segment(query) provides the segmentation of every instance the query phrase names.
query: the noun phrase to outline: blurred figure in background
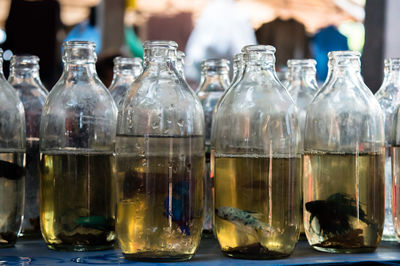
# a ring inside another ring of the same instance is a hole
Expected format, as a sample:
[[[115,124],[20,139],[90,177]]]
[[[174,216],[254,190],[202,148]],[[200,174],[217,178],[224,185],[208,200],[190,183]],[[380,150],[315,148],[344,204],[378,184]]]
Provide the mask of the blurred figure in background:
[[[256,39],[254,31],[247,16],[243,11],[239,9],[234,0],[211,0],[197,21],[195,27],[190,36],[185,51],[186,55],[185,74],[189,84],[193,86],[199,82],[201,69],[200,65],[202,60],[210,58],[227,58],[231,60],[235,54],[240,52],[241,48],[246,45],[252,44],[256,44]]]

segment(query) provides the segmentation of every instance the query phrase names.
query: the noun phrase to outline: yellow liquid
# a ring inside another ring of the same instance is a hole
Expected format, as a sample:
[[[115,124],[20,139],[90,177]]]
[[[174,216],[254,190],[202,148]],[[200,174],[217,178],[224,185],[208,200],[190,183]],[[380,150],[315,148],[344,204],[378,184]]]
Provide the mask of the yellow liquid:
[[[117,136],[117,147],[124,147],[128,150],[140,149],[138,153],[119,152],[117,156],[118,190],[117,219],[116,229],[120,246],[126,258],[136,260],[158,260],[165,261],[190,259],[196,251],[200,241],[203,222],[203,209],[205,160],[204,156],[203,137],[151,137]]]
[[[300,182],[301,168],[301,158],[274,158],[270,160],[268,157],[252,157],[215,154],[212,158],[215,162],[215,205],[216,211],[214,229],[222,250],[227,256],[246,258],[265,258],[270,259],[288,256],[292,253],[298,240],[301,220],[301,186]],[[233,216],[222,217],[220,209],[232,207]],[[239,218],[244,215],[244,219]]]
[[[59,250],[73,250],[78,251],[107,249],[113,247],[115,237],[114,228],[114,221],[112,193],[112,178],[113,158],[112,154],[103,154],[91,153],[87,154],[65,153],[54,153],[50,154],[44,153],[41,157],[41,177],[40,190],[41,228],[43,237],[49,248]]]
[[[304,163],[304,225],[309,244],[320,251],[350,253],[355,252],[369,252],[374,250],[379,243],[382,235],[385,209],[384,204],[384,169],[385,157],[383,149],[381,154],[333,154],[321,153],[305,154],[303,159]]]

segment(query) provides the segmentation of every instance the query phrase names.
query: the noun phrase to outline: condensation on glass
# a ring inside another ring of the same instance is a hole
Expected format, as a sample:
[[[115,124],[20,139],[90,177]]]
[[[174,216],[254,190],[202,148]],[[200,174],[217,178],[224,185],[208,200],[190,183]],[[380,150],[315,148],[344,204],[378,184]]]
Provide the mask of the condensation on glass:
[[[306,120],[303,164],[304,190],[304,202],[303,209],[305,230],[309,244],[317,250],[334,253],[370,252],[375,250],[381,239],[384,221],[385,208],[384,203],[384,170],[385,162],[384,139],[384,124],[382,112],[378,102],[363,81],[360,72],[360,53],[351,51],[337,51],[329,53],[329,70],[328,79],[308,107]]]
[[[23,217],[25,192],[25,151],[26,145],[25,130],[25,117],[23,105],[16,92],[4,77],[2,65],[3,61],[3,50],[0,48],[0,222],[0,248],[14,246],[21,230]]]
[[[384,65],[385,65],[384,70],[385,76],[382,85],[375,95],[375,96],[379,103],[384,115],[385,131],[385,145],[386,149],[385,164],[385,221],[382,240],[387,241],[396,241],[396,234],[394,229],[394,225],[392,207],[392,182],[391,153],[391,143],[393,139],[393,121],[396,109],[400,102],[400,58],[390,58],[385,60]]]
[[[39,58],[36,56],[13,56],[11,59],[10,70],[10,74],[8,79],[9,83],[13,86],[24,106],[26,126],[26,169],[25,192],[25,197],[24,218],[21,236],[29,238],[41,238],[40,226],[39,177],[39,162],[40,158],[39,149],[39,140],[40,120],[43,106],[47,96],[48,92],[40,80],[39,71]]]
[[[231,257],[259,259],[271,259],[289,256],[293,251],[298,240],[301,220],[301,188],[300,184],[301,166],[301,157],[300,130],[298,125],[296,107],[287,91],[278,80],[275,71],[275,48],[271,46],[251,45],[243,48],[244,71],[239,80],[230,88],[219,102],[212,128],[211,167],[215,181],[215,207],[214,230],[223,253]]]
[[[42,235],[48,247],[57,250],[78,251],[101,250],[113,247],[115,238],[115,197],[113,176],[115,172],[114,156],[117,116],[118,111],[111,95],[98,78],[95,67],[96,56],[94,43],[81,41],[68,41],[63,44],[63,56],[64,70],[62,76],[51,91],[43,108],[40,126],[40,146],[41,160],[40,164],[41,224]]]
[[[203,209],[205,162],[204,137],[204,116],[200,101],[181,76],[175,67],[177,59],[177,43],[170,41],[151,41],[144,44],[146,66],[143,75],[133,83],[121,109],[121,118],[118,123],[116,152],[117,160],[117,184],[118,188],[117,205],[117,219],[116,228],[119,244],[125,257],[132,260],[169,261],[188,260],[193,256],[200,242],[203,222]]]

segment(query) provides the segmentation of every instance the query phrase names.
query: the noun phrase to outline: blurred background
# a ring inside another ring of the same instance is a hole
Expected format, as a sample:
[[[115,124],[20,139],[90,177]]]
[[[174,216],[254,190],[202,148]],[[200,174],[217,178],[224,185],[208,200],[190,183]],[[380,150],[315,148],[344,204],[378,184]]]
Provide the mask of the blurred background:
[[[319,82],[324,82],[327,72],[327,52],[335,50],[359,50],[362,54],[362,64],[364,80],[373,92],[380,87],[383,75],[383,58],[399,56],[400,38],[396,28],[400,23],[396,16],[400,10],[400,1],[394,0],[151,0],[0,0],[0,45],[4,50],[4,70],[7,77],[8,61],[13,54],[33,54],[40,57],[41,77],[47,87],[51,88],[60,76],[62,70],[61,55],[61,43],[66,40],[88,40],[96,42],[98,57],[97,68],[99,75],[107,87],[111,83],[112,76],[113,58],[117,55],[143,57],[143,41],[164,39],[175,40],[179,45],[179,49],[186,53],[185,68],[185,76],[193,88],[200,80],[200,63],[202,59],[224,57],[230,59],[245,45],[258,43],[274,45],[277,49],[276,55],[278,72],[285,73],[286,61],[291,58],[313,58],[317,60],[317,75]]]

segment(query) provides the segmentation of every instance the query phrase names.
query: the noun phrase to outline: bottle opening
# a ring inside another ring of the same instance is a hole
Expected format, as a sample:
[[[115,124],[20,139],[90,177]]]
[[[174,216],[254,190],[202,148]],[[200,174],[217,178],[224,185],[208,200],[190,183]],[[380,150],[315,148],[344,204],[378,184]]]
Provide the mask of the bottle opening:
[[[384,61],[384,65],[386,68],[395,69],[399,69],[400,67],[400,58],[386,58]]]
[[[222,59],[207,59],[202,61],[201,63],[201,67],[202,71],[207,71],[224,72],[228,72],[230,63],[227,59]]]
[[[355,51],[333,51],[328,53],[328,57],[329,59],[336,58],[342,58],[355,59],[359,59],[361,55],[359,52]]]
[[[287,62],[287,64],[289,68],[292,67],[315,67],[316,65],[316,60],[312,59],[289,59]]]
[[[10,62],[10,67],[13,68],[25,68],[29,69],[34,68],[39,68],[39,61],[40,61],[39,57],[32,55],[21,55],[23,56],[13,55]]]
[[[145,50],[146,48],[149,49],[158,47],[163,48],[167,48],[171,49],[175,48],[176,49],[178,48],[178,44],[176,42],[167,40],[159,40],[155,41],[145,41],[144,46]]]
[[[350,66],[359,68],[361,64],[360,61],[360,53],[356,51],[333,51],[328,53],[329,63],[330,67],[334,66],[338,66],[342,67]]]
[[[270,53],[274,54],[276,52],[276,48],[274,46],[268,45],[248,45],[242,48],[242,50],[243,53],[251,53],[255,52],[260,53]]]
[[[81,64],[88,63],[95,63],[97,59],[97,56],[95,52],[95,47],[96,47],[95,43],[88,41],[68,41],[63,43],[63,50],[64,48],[63,57],[63,61],[66,62],[83,63]]]
[[[113,62],[115,66],[116,65],[142,65],[142,59],[137,57],[133,58],[125,57],[119,57],[121,56],[114,58]]]
[[[171,58],[176,61],[177,53],[177,48],[178,46],[176,42],[172,41],[146,41],[144,44],[144,57],[146,62],[151,59],[154,58],[160,58],[157,60],[164,58]]]

